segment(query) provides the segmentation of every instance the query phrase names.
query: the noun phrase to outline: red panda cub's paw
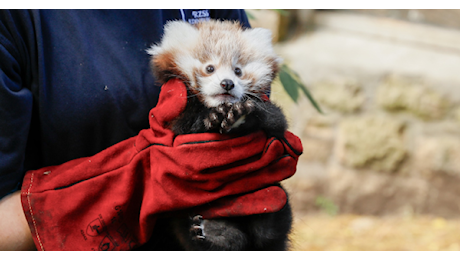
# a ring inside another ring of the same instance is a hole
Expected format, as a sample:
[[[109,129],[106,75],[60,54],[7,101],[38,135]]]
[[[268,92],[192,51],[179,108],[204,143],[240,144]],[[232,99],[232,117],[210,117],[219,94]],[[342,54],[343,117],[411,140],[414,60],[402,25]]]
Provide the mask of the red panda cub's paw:
[[[228,133],[232,130],[243,124],[245,120],[245,116],[253,112],[255,107],[255,103],[251,100],[246,100],[242,102],[232,103],[229,102],[221,104],[213,108],[209,114],[204,120],[204,124],[206,128],[206,130],[211,131],[213,130],[222,133]]]

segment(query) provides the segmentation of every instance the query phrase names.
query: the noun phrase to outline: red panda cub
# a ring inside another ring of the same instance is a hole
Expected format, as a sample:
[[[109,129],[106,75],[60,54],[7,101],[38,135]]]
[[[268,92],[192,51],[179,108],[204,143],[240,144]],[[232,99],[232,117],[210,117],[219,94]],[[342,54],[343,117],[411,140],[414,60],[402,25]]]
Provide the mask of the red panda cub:
[[[179,78],[185,83],[188,95],[186,109],[171,125],[171,129],[177,134],[212,132],[227,133],[241,135],[260,130],[265,131],[267,135],[282,139],[287,128],[287,122],[280,108],[267,100],[270,86],[278,71],[281,60],[273,51],[271,31],[262,28],[245,29],[237,22],[211,20],[193,25],[180,21],[166,23],[163,39],[146,51],[152,56],[151,65],[156,79],[162,84],[173,78]],[[212,219],[204,219],[197,215],[172,219],[164,219],[158,222],[148,249],[172,250],[286,250],[293,216],[288,202],[283,209],[278,212],[239,217]]]

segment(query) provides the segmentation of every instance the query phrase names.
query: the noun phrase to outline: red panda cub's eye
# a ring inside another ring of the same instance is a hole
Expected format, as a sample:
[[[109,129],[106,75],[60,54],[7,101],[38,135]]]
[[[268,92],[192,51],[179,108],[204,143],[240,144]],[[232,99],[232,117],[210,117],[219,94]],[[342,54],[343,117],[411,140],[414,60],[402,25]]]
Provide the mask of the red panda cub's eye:
[[[242,74],[242,73],[241,69],[237,67],[237,68],[234,69],[234,71],[237,76],[241,76]]]
[[[215,70],[213,65],[208,65],[206,68],[207,73],[209,73],[209,74],[214,72],[214,70]]]

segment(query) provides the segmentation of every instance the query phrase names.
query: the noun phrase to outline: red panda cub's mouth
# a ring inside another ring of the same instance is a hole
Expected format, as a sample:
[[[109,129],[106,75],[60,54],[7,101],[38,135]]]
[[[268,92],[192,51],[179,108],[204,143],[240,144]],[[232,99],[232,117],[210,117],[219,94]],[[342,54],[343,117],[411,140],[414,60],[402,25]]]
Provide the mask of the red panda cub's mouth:
[[[229,93],[221,93],[213,96],[213,98],[217,99],[220,103],[228,103],[226,102],[234,103],[239,101],[238,98],[233,95]]]
[[[228,93],[223,93],[221,94],[217,94],[216,96],[224,98],[235,98],[232,94]]]

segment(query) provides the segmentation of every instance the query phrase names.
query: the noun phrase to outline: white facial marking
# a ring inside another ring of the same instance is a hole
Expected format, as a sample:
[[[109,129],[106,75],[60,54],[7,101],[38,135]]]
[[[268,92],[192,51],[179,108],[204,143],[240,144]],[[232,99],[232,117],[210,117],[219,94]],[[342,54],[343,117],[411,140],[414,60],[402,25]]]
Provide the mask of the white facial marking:
[[[198,78],[198,83],[201,87],[201,92],[204,96],[205,104],[209,107],[215,107],[225,102],[229,102],[233,103],[241,101],[245,92],[245,87],[247,83],[242,80],[237,76],[235,75],[234,70],[231,66],[222,66],[214,65],[215,71],[206,76]],[[221,85],[221,83],[224,79],[233,81],[234,86],[231,90],[227,91]]]

